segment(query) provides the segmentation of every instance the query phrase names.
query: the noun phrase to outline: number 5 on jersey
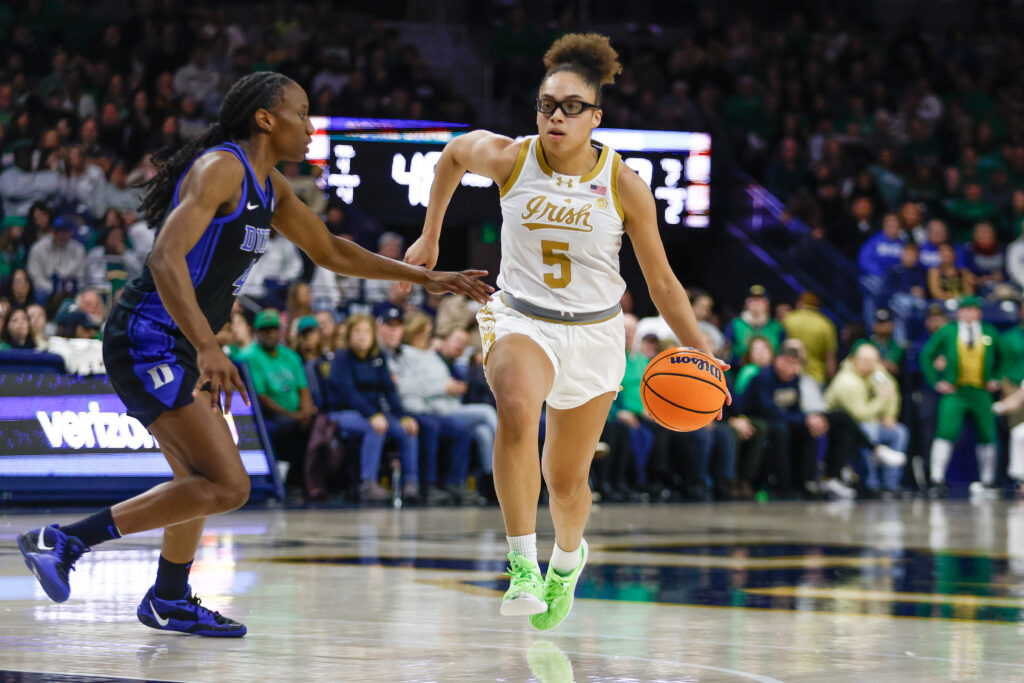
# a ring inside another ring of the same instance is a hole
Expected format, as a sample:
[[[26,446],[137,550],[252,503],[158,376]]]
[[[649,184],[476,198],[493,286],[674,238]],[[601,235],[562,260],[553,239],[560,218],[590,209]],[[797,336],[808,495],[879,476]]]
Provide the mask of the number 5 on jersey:
[[[571,282],[571,261],[567,253],[569,247],[569,243],[546,240],[541,240],[543,264],[550,266],[558,266],[558,274],[552,273],[544,273],[544,283],[553,289],[565,288]]]

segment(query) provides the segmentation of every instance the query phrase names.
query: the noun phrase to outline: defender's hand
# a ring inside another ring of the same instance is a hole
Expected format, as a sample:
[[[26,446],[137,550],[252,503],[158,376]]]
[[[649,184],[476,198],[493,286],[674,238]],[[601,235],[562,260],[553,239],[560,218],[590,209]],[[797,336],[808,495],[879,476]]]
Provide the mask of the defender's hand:
[[[224,413],[229,413],[234,389],[238,390],[246,406],[250,405],[245,386],[236,367],[218,346],[213,346],[197,351],[197,364],[200,374],[192,393],[193,399],[197,398],[202,388],[206,383],[210,383],[211,409],[217,413],[220,409],[221,391],[224,395]]]

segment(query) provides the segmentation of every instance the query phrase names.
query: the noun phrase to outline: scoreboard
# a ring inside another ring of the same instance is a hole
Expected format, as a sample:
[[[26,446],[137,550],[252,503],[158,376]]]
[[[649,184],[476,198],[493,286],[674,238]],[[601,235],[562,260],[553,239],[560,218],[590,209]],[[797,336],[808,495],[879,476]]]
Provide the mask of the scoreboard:
[[[397,225],[421,225],[436,164],[446,143],[467,130],[466,125],[447,122],[311,117],[317,130],[307,158],[322,168],[321,188],[348,204],[353,204],[384,222]],[[634,170],[652,189],[658,209],[659,225],[664,232],[681,228],[706,228],[709,224],[711,177],[711,136],[705,133],[597,128],[592,137],[620,152],[624,163]],[[465,173],[447,211],[447,219],[457,222],[500,219],[497,188],[491,179],[471,173]]]

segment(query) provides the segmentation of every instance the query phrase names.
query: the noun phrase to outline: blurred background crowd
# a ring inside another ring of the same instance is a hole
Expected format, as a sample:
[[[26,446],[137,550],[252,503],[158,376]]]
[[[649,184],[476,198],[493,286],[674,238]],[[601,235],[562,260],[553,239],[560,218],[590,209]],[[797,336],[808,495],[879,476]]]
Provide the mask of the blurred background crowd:
[[[639,399],[639,377],[649,358],[675,342],[664,321],[626,298],[628,371],[592,469],[595,495],[608,501],[897,496],[916,491],[948,496],[947,469],[971,484],[972,495],[991,496],[1024,479],[1024,437],[1017,390],[1024,378],[1024,236],[1024,51],[1018,2],[942,3],[944,12],[918,13],[916,3],[683,3],[687,12],[652,1],[611,8],[607,3],[442,3],[427,10],[414,3],[197,3],[185,9],[167,0],[96,4],[79,0],[15,0],[0,6],[0,346],[0,362],[35,349],[60,355],[68,372],[103,373],[99,342],[103,321],[125,283],[140,273],[156,231],[138,217],[139,183],[153,176],[152,152],[198,135],[213,121],[229,84],[254,70],[273,69],[295,78],[309,93],[312,114],[446,120],[522,135],[532,130],[532,101],[545,48],[562,32],[592,29],[610,33],[626,67],[603,101],[605,126],[710,132],[718,162],[762,185],[783,203],[786,219],[807,224],[812,240],[833,246],[859,272],[860,308],[854,321],[830,317],[828,291],[777,291],[746,281],[742,299],[715,302],[715,282],[689,292],[703,329],[722,358],[730,360],[733,401],[720,422],[688,435],[668,432],[647,419]],[[480,502],[494,497],[488,481],[496,416],[483,374],[471,302],[342,277],[320,270],[289,242],[275,237],[246,283],[222,343],[249,369],[293,496],[384,502],[396,495],[433,504]],[[316,166],[292,163],[281,170],[330,229],[384,255],[399,259],[416,226],[382,225],[371,202],[352,206],[326,195]],[[969,436],[957,451],[963,423]],[[685,262],[675,268],[687,285]]]

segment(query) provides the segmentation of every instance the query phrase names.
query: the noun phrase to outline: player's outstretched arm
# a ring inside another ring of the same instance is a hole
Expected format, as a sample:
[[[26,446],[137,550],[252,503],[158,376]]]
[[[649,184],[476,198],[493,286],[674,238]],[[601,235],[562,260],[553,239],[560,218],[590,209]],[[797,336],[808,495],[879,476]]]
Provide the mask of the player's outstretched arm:
[[[336,273],[362,278],[401,281],[422,285],[430,292],[448,292],[464,294],[481,303],[486,302],[493,289],[482,280],[488,273],[482,270],[468,270],[460,272],[434,272],[375,254],[350,241],[332,235],[322,220],[297,197],[283,176],[275,170],[272,175],[277,202],[272,221],[273,228],[301,248],[316,264]]]
[[[438,255],[438,245],[445,213],[449,203],[464,174],[469,171],[489,178],[501,187],[510,176],[514,168],[520,147],[520,143],[510,138],[484,130],[477,130],[454,138],[445,147],[435,169],[422,234],[408,249],[404,261],[413,265],[422,265],[429,269],[435,268]]]
[[[699,326],[685,291],[669,264],[659,233],[655,202],[650,189],[639,176],[622,163],[619,168],[618,184],[625,221],[625,229],[631,240],[653,302],[656,307],[682,344],[698,349],[714,358],[713,352]],[[723,370],[728,370],[730,366],[722,361],[718,361]],[[731,403],[731,396],[726,400]]]
[[[201,156],[189,171],[181,187],[179,204],[168,214],[147,261],[162,302],[170,315],[197,352],[197,364],[200,374],[192,394],[197,397],[200,388],[208,382],[211,386],[212,409],[218,411],[221,391],[225,393],[225,410],[229,412],[233,390],[237,388],[248,406],[246,389],[234,365],[222,352],[214,334],[198,303],[186,260],[187,253],[194,247],[219,209],[234,210],[240,200],[240,189],[245,173],[241,163],[230,153],[217,152]]]

